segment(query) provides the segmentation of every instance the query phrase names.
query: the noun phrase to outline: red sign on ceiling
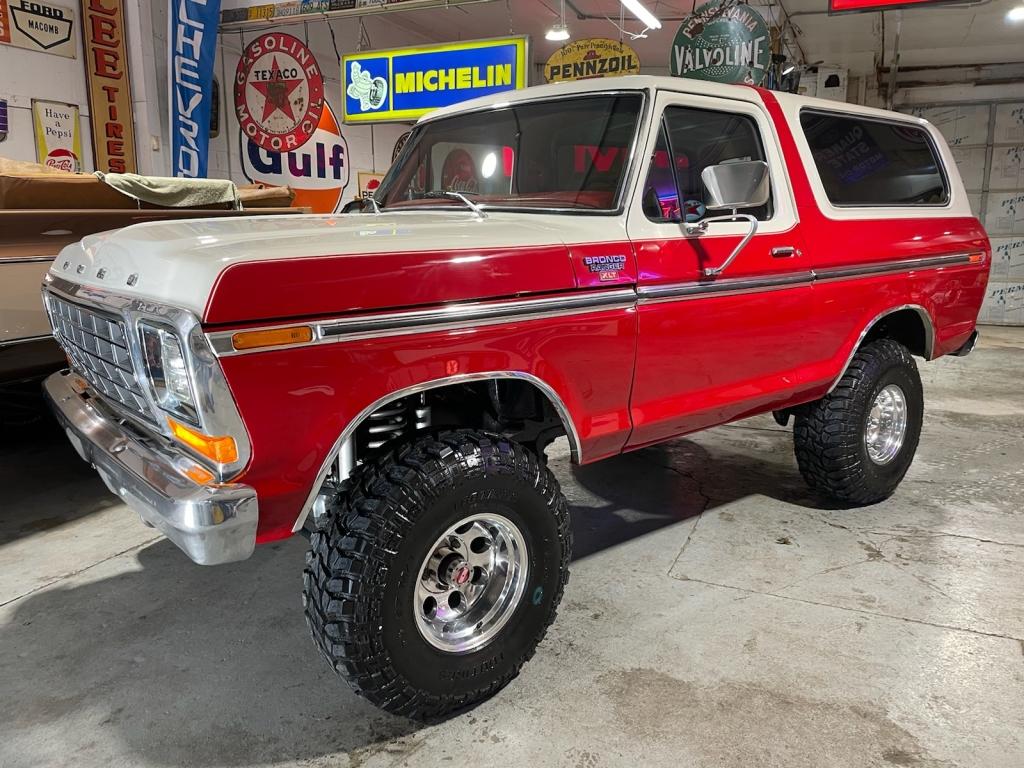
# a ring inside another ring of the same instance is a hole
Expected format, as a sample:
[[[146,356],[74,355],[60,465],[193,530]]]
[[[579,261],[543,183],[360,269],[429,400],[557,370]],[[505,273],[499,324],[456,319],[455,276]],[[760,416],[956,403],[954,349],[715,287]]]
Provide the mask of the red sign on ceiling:
[[[951,0],[829,0],[829,14],[841,13],[888,10],[902,8],[944,4]]]

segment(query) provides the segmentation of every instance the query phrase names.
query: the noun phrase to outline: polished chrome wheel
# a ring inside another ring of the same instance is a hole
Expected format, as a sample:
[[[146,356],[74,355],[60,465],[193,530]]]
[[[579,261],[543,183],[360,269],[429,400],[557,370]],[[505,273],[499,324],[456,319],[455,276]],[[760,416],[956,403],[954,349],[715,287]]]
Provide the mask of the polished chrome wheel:
[[[492,640],[511,617],[523,594],[528,574],[528,562],[525,541],[518,527],[505,517],[494,514],[479,514],[468,517],[452,526],[436,540],[422,564],[415,591],[413,608],[418,630],[430,644],[443,651],[459,653],[478,649]]]
[[[890,384],[879,391],[869,412],[865,428],[865,439],[868,455],[873,462],[880,465],[888,464],[899,452],[904,442],[907,426],[907,402],[903,390],[895,384]]]

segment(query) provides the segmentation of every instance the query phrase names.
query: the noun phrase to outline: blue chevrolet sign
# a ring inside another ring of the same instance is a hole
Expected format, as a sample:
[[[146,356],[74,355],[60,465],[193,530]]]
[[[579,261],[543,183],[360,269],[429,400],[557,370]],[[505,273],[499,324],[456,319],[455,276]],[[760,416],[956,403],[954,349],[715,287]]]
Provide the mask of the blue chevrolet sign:
[[[414,120],[434,109],[478,97],[525,87],[527,78],[527,37],[512,37],[419,47],[358,53],[344,56],[342,60],[342,81],[344,97],[343,119],[346,123]]]

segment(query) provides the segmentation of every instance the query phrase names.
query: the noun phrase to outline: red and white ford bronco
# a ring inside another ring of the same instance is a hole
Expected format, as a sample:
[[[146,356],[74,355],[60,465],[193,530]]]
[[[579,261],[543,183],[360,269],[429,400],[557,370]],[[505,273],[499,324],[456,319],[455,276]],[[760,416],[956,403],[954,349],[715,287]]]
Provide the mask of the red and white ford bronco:
[[[914,360],[970,352],[990,266],[990,249],[941,134],[923,119],[741,86],[642,76],[537,87],[440,110],[420,121],[372,201],[350,214],[149,223],[86,238],[61,252],[43,288],[47,311],[72,368],[47,379],[45,389],[72,442],[117,495],[200,564],[248,558],[255,544],[311,532],[302,594],[308,624],[320,652],[364,697],[393,712],[425,718],[484,698],[512,680],[551,624],[566,581],[571,546],[568,506],[543,458],[546,445],[564,434],[575,462],[590,462],[751,415],[772,411],[783,425],[795,416],[795,455],[804,477],[817,491],[851,505],[875,503],[893,493],[913,460],[922,425],[923,392]]]

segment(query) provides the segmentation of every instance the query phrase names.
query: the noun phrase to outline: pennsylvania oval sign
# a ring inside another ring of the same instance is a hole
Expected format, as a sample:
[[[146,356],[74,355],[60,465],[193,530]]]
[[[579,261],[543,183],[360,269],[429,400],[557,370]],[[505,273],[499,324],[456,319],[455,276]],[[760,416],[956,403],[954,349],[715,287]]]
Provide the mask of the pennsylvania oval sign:
[[[556,51],[547,61],[544,68],[544,74],[547,82],[588,79],[640,73],[640,59],[631,47],[621,42],[605,38],[593,38],[570,42]]]
[[[759,85],[763,81],[771,59],[769,32],[767,24],[759,13],[747,5],[725,5],[716,1],[707,3],[694,11],[681,25],[675,36],[670,58],[670,71],[672,75],[724,83],[745,83]]]
[[[254,143],[271,152],[288,152],[304,145],[317,130],[324,107],[324,84],[322,74],[313,54],[303,42],[290,35],[275,32],[262,35],[248,45],[238,63],[234,85],[235,109],[243,134]]]

